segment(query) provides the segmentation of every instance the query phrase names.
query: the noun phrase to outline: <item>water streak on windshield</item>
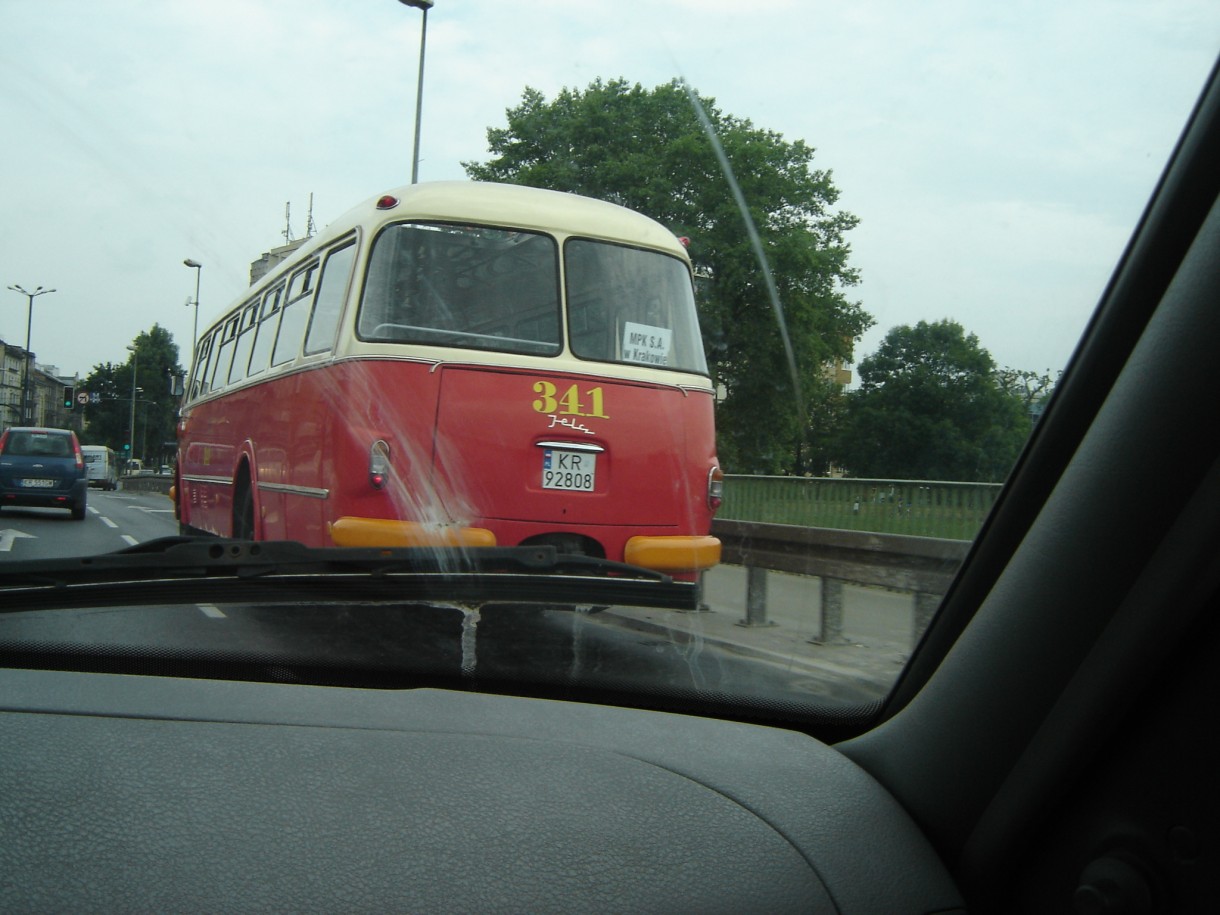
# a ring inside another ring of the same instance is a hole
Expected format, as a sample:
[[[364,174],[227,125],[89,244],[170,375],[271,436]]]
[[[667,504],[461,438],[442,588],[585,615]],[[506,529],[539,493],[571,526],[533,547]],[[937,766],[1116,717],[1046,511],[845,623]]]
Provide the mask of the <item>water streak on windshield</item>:
[[[466,607],[458,607],[462,614],[461,639],[461,671],[463,676],[473,676],[477,671],[477,629],[480,618],[480,612],[478,608]]]
[[[757,229],[742,190],[714,127],[694,90],[684,79],[681,84],[712,147],[739,210],[765,283],[766,290],[783,344],[794,393],[794,407],[799,414],[805,406],[796,359],[776,284]]]

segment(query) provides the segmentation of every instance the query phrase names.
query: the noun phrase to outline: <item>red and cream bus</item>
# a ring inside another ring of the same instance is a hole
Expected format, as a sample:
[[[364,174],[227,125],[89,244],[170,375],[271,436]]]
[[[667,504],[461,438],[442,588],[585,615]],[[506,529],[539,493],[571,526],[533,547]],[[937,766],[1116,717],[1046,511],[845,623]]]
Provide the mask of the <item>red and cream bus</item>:
[[[697,320],[689,259],[679,239],[655,221],[618,206],[573,195],[515,186],[455,181],[409,186],[369,201],[334,222],[266,276],[201,335],[181,412],[175,498],[182,530],[251,539],[292,539],[316,546],[545,545],[687,576],[717,563],[721,545],[709,532],[722,491],[714,444],[713,401]]]

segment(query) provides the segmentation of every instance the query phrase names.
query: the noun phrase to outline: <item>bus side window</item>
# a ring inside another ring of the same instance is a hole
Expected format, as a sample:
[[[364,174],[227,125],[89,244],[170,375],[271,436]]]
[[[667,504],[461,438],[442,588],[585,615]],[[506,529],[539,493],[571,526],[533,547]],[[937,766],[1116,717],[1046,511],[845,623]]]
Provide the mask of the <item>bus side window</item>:
[[[343,247],[331,252],[325,262],[320,280],[312,317],[309,324],[304,351],[306,355],[324,352],[333,347],[336,329],[342,313],[356,248],[353,240]]]
[[[268,367],[270,355],[278,324],[280,299],[285,287],[281,284],[264,295],[254,346],[249,365],[248,376],[254,376]]]
[[[204,395],[210,393],[214,390],[213,381],[220,338],[223,328],[218,326],[210,332],[208,344],[209,354],[207,367],[202,379],[202,385],[201,390]]]
[[[315,261],[294,273],[289,283],[285,302],[292,303],[314,291],[314,283],[319,263]]]
[[[207,376],[211,346],[211,336],[206,334],[199,343],[190,396],[192,400],[208,392],[204,380]]]
[[[220,390],[226,385],[233,351],[235,344],[240,316],[235,316],[226,323],[218,334],[220,342],[212,370],[212,377],[211,390]]]
[[[234,384],[244,379],[246,375],[254,339],[254,334],[257,321],[258,303],[257,300],[247,305],[243,312],[231,369],[228,376],[228,384]]]
[[[300,353],[306,324],[308,320],[314,289],[314,283],[319,265],[316,260],[294,274],[290,282],[271,361],[273,366],[293,360]]]

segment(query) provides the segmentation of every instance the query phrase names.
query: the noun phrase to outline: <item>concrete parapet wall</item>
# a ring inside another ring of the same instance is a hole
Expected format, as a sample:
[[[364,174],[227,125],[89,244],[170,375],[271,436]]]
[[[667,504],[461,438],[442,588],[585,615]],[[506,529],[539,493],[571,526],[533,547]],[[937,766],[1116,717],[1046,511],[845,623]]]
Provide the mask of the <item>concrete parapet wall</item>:
[[[145,474],[121,477],[119,481],[119,488],[124,491],[135,492],[147,492],[160,493],[168,495],[174,480],[173,475],[162,475]]]

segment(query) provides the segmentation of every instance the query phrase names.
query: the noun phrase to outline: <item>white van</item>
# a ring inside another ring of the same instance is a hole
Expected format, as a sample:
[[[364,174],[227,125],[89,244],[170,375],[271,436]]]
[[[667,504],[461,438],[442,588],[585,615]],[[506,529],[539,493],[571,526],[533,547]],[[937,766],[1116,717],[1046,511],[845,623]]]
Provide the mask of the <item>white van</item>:
[[[102,445],[81,445],[81,451],[86,467],[89,486],[111,491],[117,489],[118,471],[117,456],[113,449]]]

